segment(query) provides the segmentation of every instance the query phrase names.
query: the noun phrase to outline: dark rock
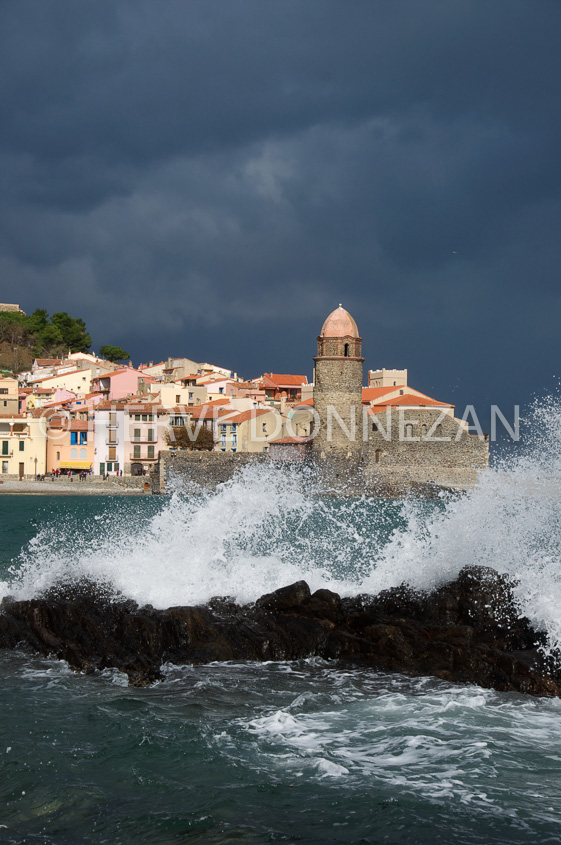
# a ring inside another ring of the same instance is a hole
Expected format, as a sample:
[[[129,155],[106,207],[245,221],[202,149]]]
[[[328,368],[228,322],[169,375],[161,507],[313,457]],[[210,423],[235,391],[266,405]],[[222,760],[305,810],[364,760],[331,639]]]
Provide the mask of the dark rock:
[[[256,601],[256,607],[266,609],[272,611],[289,611],[300,606],[309,600],[311,595],[309,586],[305,581],[301,580],[285,587],[279,589],[269,594],[266,594]]]
[[[290,660],[315,656],[343,659],[387,671],[439,677],[446,680],[541,695],[561,695],[561,662],[540,655],[545,635],[535,631],[520,613],[513,596],[513,582],[483,566],[464,568],[455,580],[428,593],[401,586],[374,596],[363,595],[343,600],[329,589],[312,592],[303,580],[263,596],[253,606],[241,607],[228,597],[212,599],[207,606],[157,609],[117,597],[107,586],[84,582],[60,584],[42,597],[28,601],[5,599],[0,608],[0,648],[26,647],[38,652],[67,660],[72,668],[87,673],[114,666],[127,674],[131,685],[142,686],[162,679],[160,667],[163,662],[198,664],[226,660]]]

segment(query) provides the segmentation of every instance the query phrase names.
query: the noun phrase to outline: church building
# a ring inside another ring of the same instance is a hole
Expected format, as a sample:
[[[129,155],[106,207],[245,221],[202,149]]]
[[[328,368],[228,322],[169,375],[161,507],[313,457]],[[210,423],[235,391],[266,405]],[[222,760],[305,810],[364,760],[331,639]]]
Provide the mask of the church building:
[[[454,487],[470,486],[476,482],[479,472],[488,467],[489,443],[487,435],[470,433],[468,423],[455,417],[453,404],[438,401],[407,385],[407,370],[387,370],[369,371],[369,387],[363,387],[363,372],[362,341],[354,318],[340,305],[327,318],[317,339],[313,395],[315,422],[312,455],[316,460],[343,467],[347,465],[350,472],[360,473],[366,482],[380,480],[399,484],[428,483]]]

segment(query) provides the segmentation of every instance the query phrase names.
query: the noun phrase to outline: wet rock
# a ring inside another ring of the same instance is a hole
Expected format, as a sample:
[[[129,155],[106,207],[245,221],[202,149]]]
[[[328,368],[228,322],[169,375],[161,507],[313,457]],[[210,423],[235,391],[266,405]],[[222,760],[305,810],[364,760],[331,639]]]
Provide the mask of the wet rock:
[[[385,671],[436,676],[446,680],[540,695],[561,695],[561,673],[558,662],[543,660],[539,648],[545,640],[520,613],[513,596],[513,583],[490,568],[468,566],[453,581],[430,592],[417,592],[402,586],[373,596],[363,595],[350,599],[324,589],[312,593],[304,580],[262,596],[253,606],[241,607],[229,597],[216,597],[207,606],[155,609],[115,596],[107,586],[84,582],[60,585],[40,598],[29,601],[4,600],[0,608],[0,648],[24,647],[66,660],[73,669],[89,673],[114,666],[127,674],[131,685],[142,686],[161,679],[160,665],[165,662],[198,664],[226,660],[291,660],[315,656],[352,661]]]

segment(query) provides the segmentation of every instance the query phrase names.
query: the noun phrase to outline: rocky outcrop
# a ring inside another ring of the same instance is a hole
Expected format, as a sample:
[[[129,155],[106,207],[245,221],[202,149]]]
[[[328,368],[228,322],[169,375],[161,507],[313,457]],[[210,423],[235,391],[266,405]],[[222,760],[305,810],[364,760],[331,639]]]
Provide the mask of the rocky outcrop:
[[[377,594],[342,599],[338,594],[324,589],[312,593],[304,580],[262,596],[254,605],[240,606],[228,598],[214,598],[206,606],[178,607],[160,610],[119,599],[97,585],[86,583],[62,586],[32,601],[5,600],[0,607],[0,648],[25,647],[66,660],[75,670],[90,672],[114,666],[127,674],[132,685],[144,685],[161,678],[160,667],[163,662],[198,664],[231,660],[291,660],[314,656],[355,662],[385,671],[417,675],[432,675],[452,682],[475,683],[485,687],[540,695],[561,696],[561,675],[541,657],[539,647],[545,639],[518,613],[510,581],[489,568],[472,567],[462,570],[457,579],[429,593],[419,593],[403,586]]]

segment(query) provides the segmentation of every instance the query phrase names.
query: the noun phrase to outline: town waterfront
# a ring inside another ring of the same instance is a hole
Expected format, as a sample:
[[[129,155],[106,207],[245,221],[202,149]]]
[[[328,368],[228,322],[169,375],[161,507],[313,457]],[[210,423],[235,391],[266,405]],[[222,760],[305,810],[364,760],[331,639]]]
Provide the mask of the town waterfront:
[[[561,817],[561,702],[450,684],[430,678],[413,679],[316,659],[289,663],[165,666],[165,681],[143,689],[131,689],[118,671],[89,676],[75,674],[63,663],[15,651],[2,653],[2,809],[0,837],[5,842],[218,843],[285,842],[498,843],[556,841]],[[68,578],[90,577],[137,601],[158,607],[203,602],[215,595],[232,595],[242,602],[300,578],[347,595],[376,591],[406,581],[426,589],[452,577],[467,563],[490,565],[518,579],[517,599],[532,623],[548,631],[551,646],[560,644],[559,478],[557,419],[554,406],[543,410],[538,440],[525,454],[486,474],[476,492],[444,501],[341,500],[312,495],[302,478],[273,467],[251,468],[213,494],[194,496],[178,489],[171,497],[0,497],[2,596],[28,597]]]

